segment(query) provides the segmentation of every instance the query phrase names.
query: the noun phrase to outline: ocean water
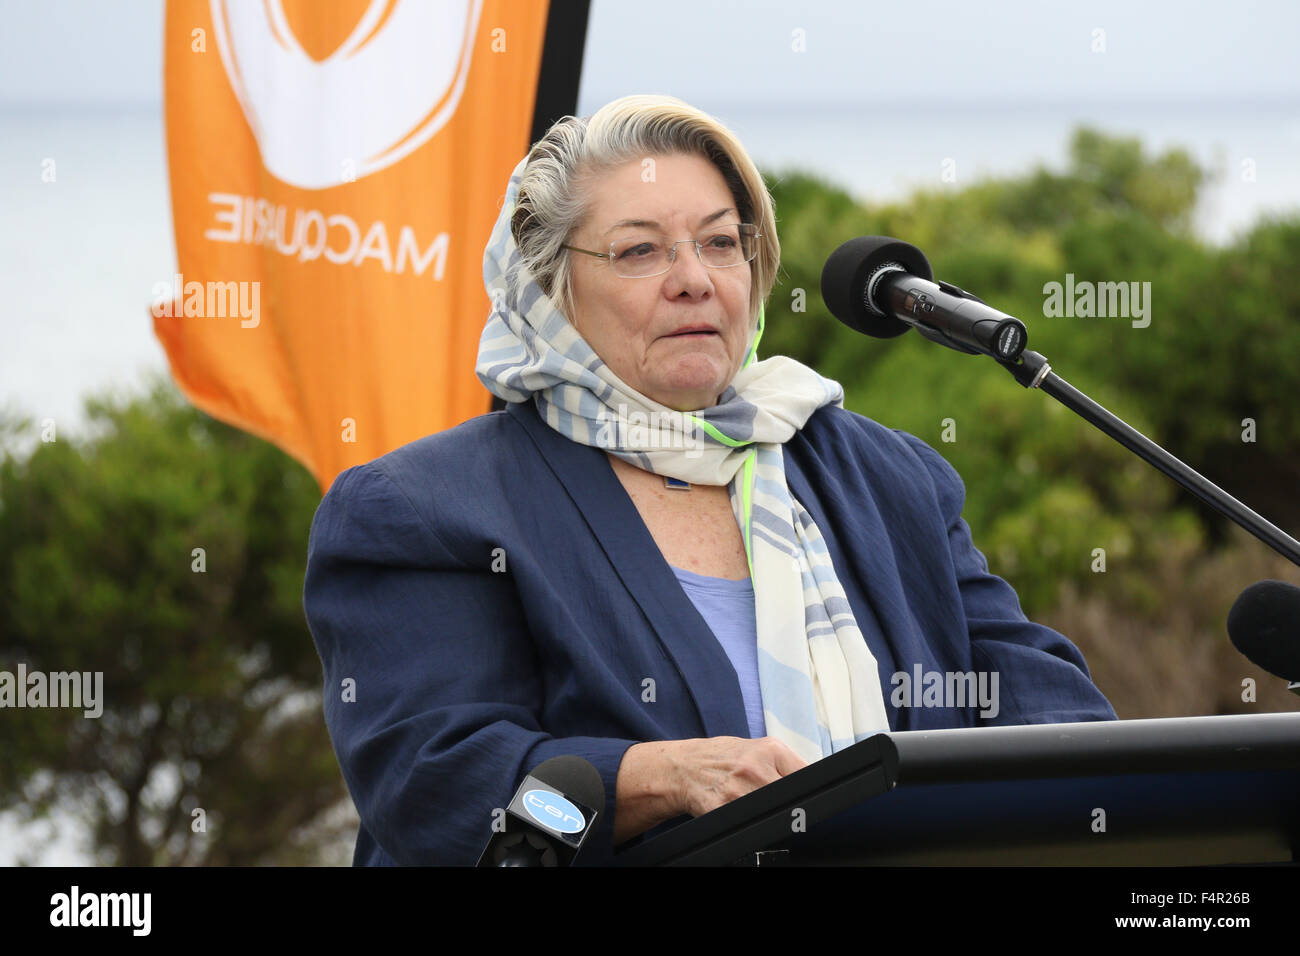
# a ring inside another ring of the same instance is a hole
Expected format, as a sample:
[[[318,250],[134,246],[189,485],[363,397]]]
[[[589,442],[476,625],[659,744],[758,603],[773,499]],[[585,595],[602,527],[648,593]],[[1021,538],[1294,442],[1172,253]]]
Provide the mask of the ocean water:
[[[60,431],[81,423],[81,396],[88,391],[110,386],[133,390],[143,369],[165,367],[164,353],[152,333],[152,286],[176,271],[161,115],[157,107],[112,112],[74,110],[0,110],[0,293],[6,306],[0,316],[0,406],[15,407],[38,420],[53,418]],[[53,183],[41,178],[52,161]]]

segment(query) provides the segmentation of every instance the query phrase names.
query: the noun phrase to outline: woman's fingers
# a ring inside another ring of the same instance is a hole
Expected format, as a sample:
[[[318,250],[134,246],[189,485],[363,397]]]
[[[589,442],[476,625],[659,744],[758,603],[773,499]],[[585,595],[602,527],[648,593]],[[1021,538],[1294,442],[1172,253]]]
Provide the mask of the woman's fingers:
[[[807,764],[785,744],[773,737],[756,738],[714,737],[682,741],[686,746],[678,771],[682,779],[683,810],[697,817],[803,767]]]

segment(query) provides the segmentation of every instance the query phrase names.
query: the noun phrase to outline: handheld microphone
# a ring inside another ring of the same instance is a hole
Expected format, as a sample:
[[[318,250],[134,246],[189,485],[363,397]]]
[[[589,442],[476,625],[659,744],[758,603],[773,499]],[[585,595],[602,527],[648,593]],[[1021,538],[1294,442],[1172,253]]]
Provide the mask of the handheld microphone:
[[[874,337],[890,338],[914,328],[928,339],[966,354],[983,354],[1008,363],[1017,360],[1027,343],[1027,331],[1022,321],[991,308],[980,299],[949,283],[934,280],[930,264],[918,248],[889,237],[874,236],[851,239],[835,250],[825,264],[820,281],[822,298],[833,315],[855,330]]]
[[[494,831],[476,867],[544,867],[569,866],[581,848],[605,800],[605,789],[599,773],[591,763],[577,756],[560,756],[545,761],[526,775],[509,806],[493,823]]]
[[[1231,642],[1238,651],[1262,669],[1288,681],[1291,691],[1300,695],[1300,588],[1281,581],[1267,580],[1250,585],[1237,598],[1228,615],[1227,628]]]

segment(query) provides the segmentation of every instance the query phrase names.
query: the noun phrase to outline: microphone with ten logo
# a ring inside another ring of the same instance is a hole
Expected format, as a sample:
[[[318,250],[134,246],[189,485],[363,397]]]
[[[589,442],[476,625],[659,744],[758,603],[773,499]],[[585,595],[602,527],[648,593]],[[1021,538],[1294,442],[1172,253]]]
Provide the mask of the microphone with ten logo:
[[[478,867],[543,866],[569,866],[580,850],[605,800],[605,789],[599,773],[591,763],[577,756],[560,756],[545,761],[527,774],[507,809],[494,817],[494,832],[478,862]]]

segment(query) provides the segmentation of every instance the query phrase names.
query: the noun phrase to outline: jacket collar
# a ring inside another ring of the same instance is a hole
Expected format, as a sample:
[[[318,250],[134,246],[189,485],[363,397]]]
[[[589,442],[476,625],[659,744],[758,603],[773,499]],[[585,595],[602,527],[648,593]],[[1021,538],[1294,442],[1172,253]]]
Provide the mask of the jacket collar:
[[[507,404],[506,412],[522,425],[583,516],[618,577],[644,613],[664,649],[683,677],[707,736],[749,736],[744,703],[735,669],[714,634],[686,595],[601,448],[573,442],[545,423],[531,401]]]

